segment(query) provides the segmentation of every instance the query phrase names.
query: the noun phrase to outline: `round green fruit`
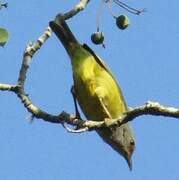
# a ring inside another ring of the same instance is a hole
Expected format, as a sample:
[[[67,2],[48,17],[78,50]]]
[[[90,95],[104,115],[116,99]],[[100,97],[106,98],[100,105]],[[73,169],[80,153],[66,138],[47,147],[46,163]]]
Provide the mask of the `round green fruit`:
[[[104,39],[104,34],[101,32],[96,32],[91,35],[91,40],[94,44],[98,45],[103,43]]]
[[[117,17],[116,20],[116,25],[117,25],[119,29],[123,30],[127,28],[130,24],[130,22],[129,18],[125,15],[121,15]]]

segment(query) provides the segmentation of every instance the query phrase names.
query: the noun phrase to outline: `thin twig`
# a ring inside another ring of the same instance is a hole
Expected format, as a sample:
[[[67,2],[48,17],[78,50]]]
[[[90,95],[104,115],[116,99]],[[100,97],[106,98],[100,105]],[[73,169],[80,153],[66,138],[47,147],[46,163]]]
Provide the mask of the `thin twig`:
[[[97,28],[97,32],[99,32],[100,28],[100,23],[103,12],[104,6],[104,2],[105,1],[101,0],[99,7],[99,9],[97,15],[96,22]]]
[[[66,19],[66,20],[71,18],[81,11],[84,10],[87,5],[90,1],[91,0],[80,0],[80,1],[73,9],[66,13],[64,13],[63,17],[64,15],[64,19]]]
[[[140,14],[143,12],[147,11],[146,10],[145,8],[140,10],[138,9],[133,8],[128,5],[127,4],[122,2],[122,1],[117,0],[113,0],[117,5],[130,12],[131,13],[139,15]]]
[[[32,58],[34,55],[41,47],[51,35],[52,33],[52,31],[50,27],[47,27],[47,28],[43,34],[41,35],[37,41],[33,43],[29,43],[26,48],[23,55],[23,59],[22,64],[19,75],[18,81],[18,85],[22,86],[23,89],[25,83],[26,77],[27,72],[29,67],[32,60]]]
[[[18,89],[18,85],[6,84],[0,84],[0,90],[3,91],[9,91],[16,92]]]
[[[81,128],[79,129],[74,129],[70,128],[65,124],[67,123],[62,123],[62,126],[68,131],[66,132],[73,133],[82,133],[88,131],[89,131],[88,127]]]
[[[111,15],[115,18],[117,18],[117,15],[114,14],[112,10],[112,4],[113,0],[107,0],[109,1],[108,4],[109,11]]]

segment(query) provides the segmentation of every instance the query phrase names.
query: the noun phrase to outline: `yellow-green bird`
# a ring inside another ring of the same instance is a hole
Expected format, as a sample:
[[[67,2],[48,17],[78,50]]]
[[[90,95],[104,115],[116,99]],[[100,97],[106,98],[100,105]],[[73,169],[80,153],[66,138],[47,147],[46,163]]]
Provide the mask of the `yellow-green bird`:
[[[75,96],[83,112],[87,119],[98,121],[102,121],[106,118],[117,118],[128,110],[123,96],[120,88],[117,82],[111,72],[104,63],[86,44],[82,45],[75,38],[67,24],[63,18],[62,15],[58,15],[55,20],[50,22],[50,26],[53,31],[62,43],[64,46],[71,60],[73,74],[74,84],[74,88]],[[133,133],[131,128],[128,123],[127,123],[119,127],[111,128],[104,128],[96,131],[103,139],[107,143],[115,150],[123,156],[126,160],[130,169],[132,169],[132,163],[131,158],[135,148],[135,141]]]

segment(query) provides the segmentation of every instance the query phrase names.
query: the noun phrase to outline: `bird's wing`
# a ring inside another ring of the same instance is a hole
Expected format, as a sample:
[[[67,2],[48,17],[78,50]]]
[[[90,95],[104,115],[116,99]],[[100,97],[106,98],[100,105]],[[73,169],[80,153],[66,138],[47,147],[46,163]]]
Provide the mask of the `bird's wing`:
[[[83,48],[89,52],[91,54],[92,54],[98,64],[108,72],[111,76],[115,82],[118,87],[119,92],[124,103],[125,103],[125,107],[127,108],[127,107],[126,103],[122,94],[121,88],[120,88],[118,83],[115,78],[111,72],[109,68],[100,57],[96,55],[94,51],[86,44],[83,44]]]
[[[83,48],[86,50],[91,54],[92,54],[98,64],[106,70],[113,78],[114,80],[113,74],[112,76],[111,72],[109,68],[100,57],[96,55],[94,51],[86,44],[83,44]]]

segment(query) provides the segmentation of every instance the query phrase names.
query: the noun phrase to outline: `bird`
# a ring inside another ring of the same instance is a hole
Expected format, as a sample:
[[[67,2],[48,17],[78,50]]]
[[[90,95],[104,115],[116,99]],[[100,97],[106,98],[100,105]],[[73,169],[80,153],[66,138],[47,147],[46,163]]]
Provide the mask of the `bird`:
[[[128,109],[120,87],[118,83],[110,70],[101,58],[86,44],[81,44],[76,38],[70,29],[64,18],[63,14],[58,14],[54,20],[49,22],[50,27],[57,37],[61,42],[66,50],[71,60],[73,79],[74,82],[72,90],[74,96],[74,100],[76,100],[86,118],[92,120],[97,121],[101,121],[106,119],[113,119],[117,118],[127,111]],[[126,161],[130,170],[132,170],[132,156],[135,149],[135,140],[134,133],[129,123],[126,123],[118,127],[107,127],[101,128],[96,130],[100,137],[124,158]],[[80,115],[77,108],[77,104],[75,102],[76,112],[80,119]]]

